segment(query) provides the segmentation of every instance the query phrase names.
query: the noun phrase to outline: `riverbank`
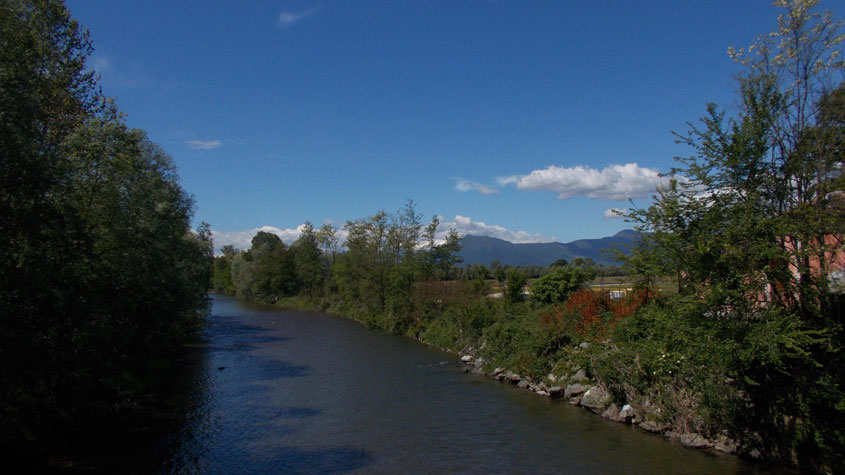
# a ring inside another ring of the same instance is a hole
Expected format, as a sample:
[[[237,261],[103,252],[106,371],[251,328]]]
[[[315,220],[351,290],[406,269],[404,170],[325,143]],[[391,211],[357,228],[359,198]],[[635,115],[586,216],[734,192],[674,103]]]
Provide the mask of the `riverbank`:
[[[551,373],[539,380],[518,374],[501,367],[490,368],[483,357],[476,357],[471,349],[459,358],[466,365],[465,371],[484,376],[533,392],[539,396],[565,400],[569,405],[581,407],[612,422],[633,425],[647,432],[660,435],[671,441],[691,449],[709,449],[726,454],[735,455],[743,452],[743,448],[734,440],[724,435],[714,441],[696,433],[676,429],[670,424],[659,422],[659,413],[653,412],[654,407],[626,403],[620,407],[616,404],[608,390],[597,379],[588,377],[583,369],[577,366],[570,369],[571,373],[558,375]],[[590,345],[585,342],[581,348],[586,348]]]
[[[275,302],[279,308],[315,310],[354,320],[368,327],[398,333],[443,351],[456,354],[465,367],[465,371],[489,377],[548,398],[557,399],[589,411],[610,421],[635,427],[645,432],[661,436],[669,442],[688,448],[744,458],[763,464],[767,463],[760,451],[729,436],[730,432],[726,427],[701,433],[691,429],[695,424],[686,423],[665,410],[665,401],[654,401],[642,393],[630,398],[631,391],[621,393],[601,380],[597,370],[597,360],[610,358],[614,345],[612,340],[578,342],[569,338],[558,342],[557,351],[551,352],[538,347],[537,340],[545,342],[553,339],[548,333],[518,336],[512,334],[503,339],[502,333],[527,331],[541,319],[540,312],[525,305],[508,306],[496,301],[484,301],[480,304],[440,302],[417,326],[400,333],[390,323],[393,319],[371,314],[361,315],[325,300],[317,303],[296,297]],[[766,465],[767,469],[790,473],[783,465]],[[687,401],[686,411],[693,412],[694,401]],[[443,324],[457,316],[464,317],[450,322],[455,325]],[[677,394],[663,393],[664,397],[676,398]],[[476,315],[487,311],[487,319]],[[475,327],[474,332],[464,330]],[[622,385],[632,385],[626,380]]]
[[[360,467],[360,473],[477,473],[551,473],[563,470],[574,473],[673,473],[681,465],[686,473],[716,474],[747,473],[753,469],[736,457],[715,457],[702,451],[682,450],[658,438],[640,434],[630,426],[610,424],[588,412],[568,407],[563,401],[531,395],[486,377],[464,374],[456,350],[449,357],[439,349],[380,331],[371,331],[349,319],[302,311],[275,311],[273,307],[218,297],[207,332],[214,338],[207,368],[212,375],[202,420],[195,426],[203,434],[191,453],[200,455],[198,466],[221,472],[228,467],[257,472],[282,458],[286,462],[310,465],[314,453],[320,461]]]

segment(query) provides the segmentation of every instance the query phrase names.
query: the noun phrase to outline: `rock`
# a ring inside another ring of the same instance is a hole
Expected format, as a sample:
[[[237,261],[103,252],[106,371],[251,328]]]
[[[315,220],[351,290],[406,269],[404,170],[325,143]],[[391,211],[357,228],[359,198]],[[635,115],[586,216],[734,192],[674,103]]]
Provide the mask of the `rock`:
[[[713,446],[713,443],[711,441],[700,435],[695,433],[688,433],[680,435],[680,441],[683,446],[689,448],[708,448]]]
[[[505,376],[504,373],[499,373],[494,376],[494,379],[498,381],[502,381],[505,380]]]
[[[576,382],[580,382],[588,379],[584,371],[584,370],[579,368],[570,378],[570,381]]]
[[[557,377],[557,376],[551,373],[547,375],[547,379],[552,383],[556,382],[558,378]]]
[[[581,398],[582,397],[573,397],[569,399],[568,403],[571,405],[576,406],[580,404]]]
[[[548,393],[551,398],[559,398],[563,396],[564,396],[564,391],[562,387],[558,386],[554,386],[550,388],[548,388]]]
[[[645,421],[639,424],[639,426],[642,429],[648,432],[655,433],[662,433],[668,429],[668,425],[667,424],[651,421]]]
[[[673,431],[672,430],[668,430],[663,434],[665,438],[672,440],[674,440],[677,438],[677,434]]]
[[[610,395],[600,386],[593,386],[584,394],[581,400],[580,405],[589,409],[595,413],[599,414],[603,412],[610,401]]]
[[[518,384],[522,379],[520,375],[511,372],[507,372],[509,373],[506,373],[506,377],[510,383],[514,384]]]
[[[526,379],[520,379],[517,384],[516,384],[518,388],[523,389],[524,389],[530,385]]]
[[[495,368],[492,374],[493,376],[497,376],[503,372],[504,372],[504,368],[498,367],[496,368]]]
[[[580,349],[587,349],[590,347],[590,343],[586,342],[582,342],[579,346]]]
[[[727,437],[722,436],[719,440],[713,447],[716,450],[726,453],[731,454],[735,454],[739,451],[739,447],[736,441]]]
[[[536,391],[536,395],[537,394],[541,396],[549,396],[549,393],[547,391],[543,390],[538,390],[540,391]]]
[[[605,411],[601,413],[601,416],[606,419],[616,422],[621,422],[619,418],[620,410],[616,404],[612,403]]]
[[[567,399],[577,396],[583,393],[589,389],[587,386],[581,384],[572,384],[566,387],[564,395]]]
[[[468,364],[472,362],[473,358],[471,355],[465,355],[461,357],[461,361]]]
[[[484,359],[480,357],[474,361],[473,365],[476,369],[480,369],[483,368],[484,364],[486,363]]]
[[[619,416],[620,422],[631,423],[635,417],[635,413],[633,409],[629,404],[625,404],[620,411]]]

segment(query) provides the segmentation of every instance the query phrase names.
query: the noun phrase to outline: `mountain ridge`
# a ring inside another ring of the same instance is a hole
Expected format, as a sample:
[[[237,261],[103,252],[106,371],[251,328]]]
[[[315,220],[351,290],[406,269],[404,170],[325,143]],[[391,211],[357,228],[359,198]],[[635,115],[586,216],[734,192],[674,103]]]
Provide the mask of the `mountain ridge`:
[[[609,265],[619,264],[603,249],[621,248],[624,252],[627,246],[634,246],[639,240],[639,233],[631,229],[625,229],[611,236],[593,239],[581,239],[565,243],[556,242],[540,243],[513,243],[502,239],[486,236],[466,235],[461,240],[462,248],[460,255],[463,260],[463,265],[480,264],[488,265],[492,260],[498,260],[501,265],[520,266],[547,266],[559,259],[570,261],[577,258],[591,259],[598,264]]]

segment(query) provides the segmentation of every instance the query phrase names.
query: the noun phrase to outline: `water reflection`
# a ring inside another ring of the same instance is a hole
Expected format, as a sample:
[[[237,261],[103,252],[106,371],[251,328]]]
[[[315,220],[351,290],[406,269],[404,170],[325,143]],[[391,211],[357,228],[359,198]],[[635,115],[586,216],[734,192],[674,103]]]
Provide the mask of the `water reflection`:
[[[210,322],[184,374],[185,403],[179,429],[160,453],[165,460],[158,466],[162,472],[195,473],[301,473],[344,472],[379,473],[459,472],[677,473],[682,466],[684,473],[740,473],[755,470],[735,458],[688,450],[627,426],[613,424],[586,412],[485,378],[463,373],[461,365],[452,357],[405,339],[365,329],[344,319],[303,312],[285,312],[218,296]]]
[[[180,429],[164,450],[169,456],[160,467],[163,472],[193,473],[278,472],[293,473],[342,472],[365,467],[370,457],[365,451],[349,447],[303,448],[285,445],[284,439],[295,431],[297,422],[323,414],[321,409],[307,406],[280,406],[268,402],[268,394],[279,381],[309,377],[309,368],[305,365],[291,363],[257,351],[261,348],[276,348],[291,339],[266,328],[246,323],[244,315],[228,314],[224,311],[213,313],[201,339],[186,365],[184,388],[188,394]]]

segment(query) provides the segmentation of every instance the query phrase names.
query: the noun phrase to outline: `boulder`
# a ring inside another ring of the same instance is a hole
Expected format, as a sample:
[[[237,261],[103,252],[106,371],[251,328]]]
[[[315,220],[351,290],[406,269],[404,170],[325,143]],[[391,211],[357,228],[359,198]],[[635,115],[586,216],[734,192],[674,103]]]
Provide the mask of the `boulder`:
[[[685,433],[680,436],[680,441],[683,446],[689,448],[708,448],[713,446],[713,443],[711,441],[700,435],[695,433]]]
[[[485,363],[486,363],[484,359],[480,357],[474,361],[473,366],[477,369],[482,369]]]
[[[601,413],[601,416],[606,419],[610,420],[614,422],[622,422],[619,417],[620,410],[616,404],[612,403],[605,411]]]
[[[549,396],[549,393],[547,391],[543,390],[538,390],[540,391],[536,391],[536,395],[537,394],[541,396]]]
[[[469,364],[472,362],[473,358],[471,355],[465,355],[460,358],[462,362]]]
[[[581,384],[572,384],[567,386],[565,390],[564,396],[568,399],[582,394],[589,389],[587,386]]]
[[[518,384],[521,380],[522,382],[522,377],[517,374],[511,372],[507,372],[506,375],[507,380],[513,384]]]
[[[584,370],[579,368],[570,378],[570,381],[577,382],[588,380],[588,379],[584,371]]]
[[[739,449],[737,442],[732,439],[723,436],[716,443],[713,448],[719,451],[730,454],[736,454]]]
[[[666,424],[653,421],[645,421],[639,424],[639,426],[642,429],[648,432],[655,433],[663,433],[670,427]]]
[[[589,409],[595,413],[600,414],[602,413],[610,402],[610,395],[600,386],[593,386],[583,394],[580,405]]]
[[[493,376],[497,376],[505,371],[504,368],[498,367],[494,369],[492,374]]]
[[[630,404],[625,404],[620,411],[619,415],[620,422],[631,423],[635,417],[635,413],[633,409]]]
[[[516,384],[518,388],[523,389],[527,388],[529,386],[529,382],[525,379],[520,379],[517,384]]]
[[[563,396],[564,396],[564,391],[562,387],[558,386],[554,386],[549,388],[548,389],[548,393],[550,397],[555,398],[559,398]]]

